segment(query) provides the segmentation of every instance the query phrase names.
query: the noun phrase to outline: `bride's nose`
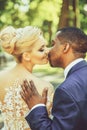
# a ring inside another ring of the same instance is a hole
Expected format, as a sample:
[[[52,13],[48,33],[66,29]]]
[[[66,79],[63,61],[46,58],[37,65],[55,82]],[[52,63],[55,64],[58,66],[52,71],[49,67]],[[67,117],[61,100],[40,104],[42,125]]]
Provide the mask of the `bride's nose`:
[[[49,53],[50,49],[51,48],[46,47],[45,52],[47,55]]]
[[[49,53],[52,48],[53,47],[49,47],[48,49],[47,47],[47,53]]]

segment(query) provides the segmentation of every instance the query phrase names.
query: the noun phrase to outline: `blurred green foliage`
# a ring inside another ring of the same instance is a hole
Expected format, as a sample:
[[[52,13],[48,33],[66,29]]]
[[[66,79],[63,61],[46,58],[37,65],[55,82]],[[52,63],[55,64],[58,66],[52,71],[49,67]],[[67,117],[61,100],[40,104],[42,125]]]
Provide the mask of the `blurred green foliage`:
[[[51,40],[58,28],[58,24],[60,19],[61,9],[63,0],[0,0],[0,30],[9,25],[11,25],[17,28],[18,27],[23,27],[29,25],[37,26],[41,28],[46,39],[47,39],[50,45]],[[80,12],[79,16],[80,20],[81,29],[83,29],[86,33],[87,31],[87,0],[79,0],[79,4],[77,8],[79,8]],[[51,75],[50,74],[54,75],[56,72],[60,74],[62,77],[62,72],[63,72],[60,68],[59,70],[56,68],[52,68],[48,66],[43,67],[37,66],[34,71],[35,73],[40,72],[45,72],[42,74],[46,75],[45,74]],[[72,6],[69,7],[71,11],[69,12],[70,16],[70,19],[73,19],[74,15],[72,11]],[[1,53],[1,49],[0,47],[0,51]]]
[[[23,27],[29,25],[37,26],[41,28],[46,39],[48,40],[48,41],[50,45],[51,40],[58,28],[58,25],[60,17],[61,10],[62,4],[63,1],[61,0],[0,0],[0,30],[2,29],[6,26],[11,25],[15,27]],[[79,0],[80,17],[81,29],[84,29],[82,30],[87,31],[87,26],[86,28],[87,22],[87,4],[86,0]],[[70,17],[74,17],[71,13]]]
[[[80,19],[81,27],[87,34],[87,0],[79,0],[79,4],[80,12]]]
[[[9,25],[11,25],[17,28],[19,27],[23,27],[29,25],[36,26],[40,27],[43,32],[43,33],[45,37],[49,43],[49,45],[53,36],[54,38],[55,33],[58,29],[58,24],[60,19],[61,9],[63,1],[64,0],[0,0],[0,30]],[[43,72],[43,76],[48,74],[49,75],[53,75],[57,73],[60,77],[58,79],[58,75],[57,76],[55,79],[57,82],[58,84],[58,81],[60,79],[63,79],[63,70],[55,68],[52,68],[47,65],[48,66],[36,66],[34,70],[34,73],[39,74],[39,72]],[[80,28],[87,32],[87,0],[79,0],[79,4],[77,8],[79,8],[80,12],[79,17],[81,27]],[[72,11],[72,6],[69,7],[71,11],[69,12],[70,16],[70,19],[73,19],[74,15]],[[1,48],[0,51],[1,53]],[[52,82],[52,79],[51,80]]]
[[[23,27],[29,25],[37,26],[41,28],[44,33],[45,37],[49,40],[51,36],[48,35],[52,35],[51,34],[56,32],[57,28],[56,28],[58,24],[60,11],[62,3],[62,0],[32,0],[28,1],[30,0],[5,0],[7,1],[0,0],[0,29],[1,29],[8,25],[11,25],[15,27]]]

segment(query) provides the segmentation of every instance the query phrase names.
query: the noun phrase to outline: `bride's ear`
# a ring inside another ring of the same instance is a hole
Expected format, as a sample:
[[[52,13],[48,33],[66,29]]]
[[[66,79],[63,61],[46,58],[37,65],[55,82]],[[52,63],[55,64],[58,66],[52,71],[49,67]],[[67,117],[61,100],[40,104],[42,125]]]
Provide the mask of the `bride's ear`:
[[[30,61],[30,56],[29,52],[24,52],[22,56],[24,60],[29,61]]]

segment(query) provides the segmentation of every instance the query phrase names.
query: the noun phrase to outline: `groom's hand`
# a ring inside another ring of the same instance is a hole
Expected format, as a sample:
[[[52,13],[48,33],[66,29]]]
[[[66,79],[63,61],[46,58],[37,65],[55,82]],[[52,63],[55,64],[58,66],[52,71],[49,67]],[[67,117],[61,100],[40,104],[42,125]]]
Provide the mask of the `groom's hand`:
[[[24,80],[22,85],[20,86],[22,87],[21,96],[28,106],[29,110],[30,109],[34,106],[38,104],[45,104],[46,106],[47,98],[47,94],[48,90],[46,87],[43,91],[42,96],[40,95],[39,94],[35,86],[33,81],[29,81],[29,82],[26,80]]]

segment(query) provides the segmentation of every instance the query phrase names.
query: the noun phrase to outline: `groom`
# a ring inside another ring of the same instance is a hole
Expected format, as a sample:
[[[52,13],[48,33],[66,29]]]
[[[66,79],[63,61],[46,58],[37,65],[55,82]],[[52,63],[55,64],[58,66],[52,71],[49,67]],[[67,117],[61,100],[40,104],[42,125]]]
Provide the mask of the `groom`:
[[[25,80],[22,85],[22,90],[21,95],[23,99],[26,103],[31,111],[30,112],[26,117],[25,117],[32,130],[87,130],[87,63],[84,59],[86,55],[87,49],[87,37],[85,33],[78,28],[72,27],[66,27],[68,28],[63,28],[58,31],[56,35],[54,40],[52,40],[52,47],[48,55],[50,64],[53,67],[60,67],[64,69],[65,81],[56,89],[53,100],[53,104],[52,111],[53,119],[49,119],[47,111],[45,104],[46,104],[47,96],[47,88],[43,90],[43,92],[42,96],[39,95],[37,91],[33,82],[33,81],[28,82]]]

